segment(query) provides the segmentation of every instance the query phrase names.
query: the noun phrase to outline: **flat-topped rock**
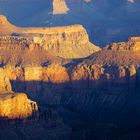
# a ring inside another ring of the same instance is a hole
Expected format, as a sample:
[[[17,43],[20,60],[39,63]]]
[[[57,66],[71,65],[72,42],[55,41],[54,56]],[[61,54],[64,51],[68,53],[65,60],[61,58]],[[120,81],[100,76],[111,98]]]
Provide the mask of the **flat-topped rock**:
[[[0,49],[5,47],[6,48],[11,49],[12,47],[12,50],[19,47],[19,48],[28,47],[29,47],[30,50],[34,51],[34,47],[35,49],[37,45],[40,50],[40,48],[46,50],[44,51],[49,51],[55,55],[64,58],[81,58],[86,57],[97,51],[101,49],[97,46],[96,46],[90,42],[87,32],[83,26],[81,25],[75,25],[59,27],[48,27],[50,28],[44,27],[35,27],[25,28],[17,27],[8,22],[7,18],[1,15],[0,19],[2,22],[2,26],[0,26],[0,31],[1,29],[0,36],[1,34],[0,41]],[[25,37],[20,37],[23,36]]]

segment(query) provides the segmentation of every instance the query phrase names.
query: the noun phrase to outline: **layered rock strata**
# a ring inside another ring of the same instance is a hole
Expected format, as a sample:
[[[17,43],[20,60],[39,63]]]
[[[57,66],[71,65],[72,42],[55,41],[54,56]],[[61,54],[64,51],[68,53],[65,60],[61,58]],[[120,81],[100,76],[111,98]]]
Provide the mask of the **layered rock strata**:
[[[54,58],[58,59],[59,51],[55,51],[57,45],[62,44],[60,46],[66,41],[67,43],[67,38],[72,38],[73,41],[77,37],[79,41],[69,42],[73,44],[80,46],[81,39],[82,37],[82,41],[86,43],[83,30],[81,27],[77,26],[77,30],[70,25],[65,33],[61,30],[57,28],[44,29],[49,34],[42,36],[34,36],[38,32],[39,34],[43,33],[43,29],[41,29],[34,30],[34,28],[26,29],[22,32],[21,30],[20,33],[28,34],[29,39],[26,40],[27,36],[21,38],[21,40],[17,37],[10,38],[10,44],[16,40],[20,40],[17,44],[16,48],[21,41],[21,51],[16,58],[20,58],[24,55],[24,59],[18,59],[18,63],[15,65],[9,65],[6,63],[12,60],[1,55],[2,58],[1,65],[6,74],[11,81],[13,90],[18,91],[27,92],[30,97],[40,103],[45,104],[49,104],[54,105],[63,104],[67,108],[77,113],[90,118],[91,119],[103,119],[107,118],[111,120],[109,117],[111,113],[111,115],[115,115],[116,112],[116,118],[124,105],[125,109],[121,115],[123,116],[132,109],[132,105],[140,112],[136,107],[136,106],[140,105],[138,98],[135,98],[140,95],[138,94],[140,82],[140,66],[139,43],[139,38],[131,38],[128,42],[115,44],[116,45],[110,45],[84,59],[76,59],[70,60],[67,64],[56,62],[54,64]],[[50,56],[49,58],[45,56],[44,50],[48,50],[47,47],[49,47],[51,52],[55,53],[55,57]],[[29,61],[33,62],[32,65],[22,65],[26,62],[22,62],[26,57],[29,64]],[[35,52],[39,52],[39,48],[41,48],[41,53],[33,56],[37,59],[34,59],[31,54]],[[10,47],[5,47],[5,53],[8,49],[11,51]],[[136,102],[134,105],[131,99],[130,101],[130,96]],[[27,55],[23,54],[26,50],[28,53],[28,58]],[[57,39],[54,35],[57,30]],[[38,56],[41,58],[38,63]],[[136,96],[133,96],[133,90],[134,92]],[[46,45],[47,41],[50,44]],[[13,45],[13,49],[15,52],[14,47],[15,45]],[[65,58],[64,51],[63,53],[62,53]],[[58,43],[56,46],[53,44]],[[80,29],[80,33],[76,33],[79,31]],[[29,35],[33,34],[33,37]],[[83,53],[85,53],[83,48]],[[4,52],[4,49],[1,51]],[[49,42],[51,39],[51,43]],[[25,46],[22,44],[26,44]],[[66,48],[63,50],[67,50]]]
[[[101,49],[98,49],[100,48],[96,46],[91,43],[90,42],[86,31],[82,25],[74,25],[63,27],[42,28],[23,28],[17,27],[9,23],[6,17],[2,16],[0,16],[0,24],[1,24],[0,28],[1,32],[0,35],[9,35],[4,37],[0,37],[0,45],[1,47],[6,45],[11,46],[19,44],[22,48],[27,47],[28,47],[32,50],[33,50],[37,47],[44,50],[50,51],[56,55],[65,58],[80,58],[88,56],[93,53]],[[17,36],[15,37],[8,37],[10,36]],[[17,37],[19,36],[26,36],[24,37]]]
[[[12,89],[11,84],[7,75],[9,73],[6,73],[1,67],[0,69],[0,117],[6,118],[9,119],[21,119],[32,116],[33,113],[38,111],[38,108],[36,102],[34,102],[28,99],[26,94],[24,93],[16,93],[12,92]],[[16,73],[17,75],[19,74],[17,73]]]
[[[120,51],[135,51],[133,52],[138,51],[140,51],[140,37],[130,37],[132,38],[128,38],[130,39],[126,42],[112,43],[114,44],[108,45],[105,47],[103,48],[107,50]]]
[[[120,92],[118,90],[123,88],[124,89],[131,90],[136,88],[139,84],[140,79],[139,70],[140,72],[139,67],[135,66],[136,65],[124,66],[108,66],[108,67],[96,64],[89,65],[85,64],[79,65],[72,69],[71,73],[64,67],[61,66],[57,64],[53,64],[47,67],[27,67],[23,68],[17,67],[18,68],[8,66],[4,68],[4,70],[7,74],[7,75],[12,82],[13,88],[13,90],[18,91],[23,91],[29,93],[30,97],[33,97],[35,101],[35,99],[40,99],[47,100],[47,94],[51,93],[52,92],[56,93],[64,90],[68,88],[75,89],[79,90],[87,87],[91,88],[96,88],[100,87],[100,90],[104,89],[116,92]],[[82,87],[80,86],[82,83]],[[62,98],[60,97],[58,96],[58,98]],[[58,92],[57,90],[58,87]],[[57,99],[57,94],[56,97]]]
[[[10,82],[8,77],[2,68],[0,68],[0,94],[2,94],[4,92],[10,92],[12,89]]]

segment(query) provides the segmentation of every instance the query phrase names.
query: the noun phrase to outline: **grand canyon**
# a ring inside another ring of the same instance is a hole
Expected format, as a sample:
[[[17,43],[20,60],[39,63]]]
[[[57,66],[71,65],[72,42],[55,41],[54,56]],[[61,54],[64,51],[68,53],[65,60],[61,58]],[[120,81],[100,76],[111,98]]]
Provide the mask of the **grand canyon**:
[[[140,73],[140,19],[139,15],[140,4],[139,0],[120,0],[116,1],[110,0],[51,0],[44,1],[34,0],[29,1],[25,0],[0,0],[0,138],[3,140],[13,139],[14,140],[36,140],[40,139],[45,140],[140,140]]]

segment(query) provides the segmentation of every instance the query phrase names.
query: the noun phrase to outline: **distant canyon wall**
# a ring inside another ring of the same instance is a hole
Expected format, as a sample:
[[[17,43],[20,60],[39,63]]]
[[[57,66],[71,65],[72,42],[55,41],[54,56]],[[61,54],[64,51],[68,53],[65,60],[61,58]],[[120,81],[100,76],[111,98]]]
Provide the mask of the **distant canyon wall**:
[[[40,49],[44,49],[45,50],[50,51],[57,56],[65,58],[82,58],[88,56],[93,53],[101,49],[91,43],[90,43],[88,35],[86,31],[82,25],[75,25],[63,27],[43,28],[20,28],[10,24],[6,18],[7,17],[1,16],[0,17],[0,22],[2,26],[0,26],[1,32],[0,34],[3,36],[5,35],[5,37],[0,37],[0,41],[1,47],[3,43],[4,45],[2,46],[16,46],[21,44],[23,46],[27,46],[32,49],[34,49],[34,47],[39,46]],[[7,37],[10,36],[12,37]]]
[[[128,41],[126,42],[113,43],[110,45],[108,45],[102,49],[106,50],[121,51],[127,50],[130,51],[135,51],[133,52],[138,51],[140,50],[140,37],[130,37]]]
[[[62,14],[66,14],[69,10],[69,9],[65,1],[66,0],[53,0],[53,14],[55,15]]]

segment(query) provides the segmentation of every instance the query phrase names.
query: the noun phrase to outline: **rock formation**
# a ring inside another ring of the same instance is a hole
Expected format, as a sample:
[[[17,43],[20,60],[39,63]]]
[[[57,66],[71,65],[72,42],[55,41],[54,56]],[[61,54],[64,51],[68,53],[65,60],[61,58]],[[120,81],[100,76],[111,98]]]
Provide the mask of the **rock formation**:
[[[69,10],[69,8],[68,8],[66,3],[65,0],[53,0],[53,13],[54,15],[61,14],[66,14]]]
[[[35,67],[36,66],[24,67],[25,68],[10,66],[5,66],[3,69],[1,68],[4,73],[5,71],[4,75],[6,72],[6,75],[9,79],[13,81],[15,80],[19,80],[23,81],[21,80],[30,81],[41,81],[55,83],[63,83],[69,81],[69,77],[68,72],[66,68],[58,64],[55,64],[53,63],[45,67],[38,66],[37,68],[37,66]]]
[[[43,137],[44,140],[44,138],[53,139],[55,133],[55,139],[60,138],[66,138],[66,139],[70,136],[71,130],[69,127],[64,124],[61,117],[55,111],[47,109],[41,108],[38,109],[37,103],[28,99],[27,94],[19,92],[13,92],[10,84],[9,79],[14,81],[19,80],[19,82],[25,80],[41,80],[42,76],[43,68],[36,67],[32,68],[28,67],[24,69],[20,67],[8,66],[7,66],[3,69],[2,67],[0,70],[0,131],[1,129],[0,137],[4,139],[8,139],[10,137],[13,139],[28,138],[33,139]],[[52,70],[52,77],[55,74],[53,70],[58,70],[58,74],[59,74],[66,70],[63,67],[62,72],[58,65],[56,67],[52,65],[48,70],[50,75]],[[58,102],[59,100],[55,98],[53,98],[53,103],[52,100],[52,94],[50,95],[51,99],[47,98],[46,102],[47,101],[51,104]],[[34,88],[33,87],[37,86],[36,91],[38,87],[39,89],[39,85],[35,85],[34,82],[30,87],[33,92]],[[16,89],[22,90],[23,87],[20,85],[16,85]],[[30,85],[26,86],[26,90],[30,91],[28,87]],[[30,134],[36,133],[34,132],[38,132],[35,136]],[[22,135],[17,135],[20,133]],[[19,87],[21,86],[22,88]]]
[[[16,93],[12,92],[12,89],[11,84],[9,80],[11,77],[15,79],[15,77],[14,75],[10,75],[8,79],[8,70],[7,72],[0,68],[0,117],[11,119],[15,119],[20,118],[20,119],[32,116],[33,112],[37,112],[38,110],[37,104],[34,102],[28,99],[26,94],[24,93]],[[17,76],[18,74],[18,69],[16,72]]]
[[[139,25],[140,20],[138,12],[139,13],[140,11],[139,7],[140,1],[138,0],[125,0],[121,1],[119,0],[114,2],[114,0],[101,0],[100,2],[97,0],[59,0],[54,9],[56,9],[62,12],[62,14],[56,15],[53,14],[53,2],[56,0],[47,0],[49,1],[42,0],[41,4],[39,0],[29,0],[31,1],[25,0],[1,0],[0,3],[1,3],[0,8],[1,9],[0,14],[5,14],[5,12],[9,18],[10,16],[10,20],[17,25],[26,26],[63,26],[75,24],[79,23],[83,25],[89,33],[89,35],[93,42],[103,47],[103,46],[112,42],[124,40],[129,36],[137,36],[140,34]],[[11,12],[11,6],[13,5],[15,6],[15,10]],[[68,13],[64,14],[63,12],[67,11],[67,7],[69,9]],[[31,8],[35,8],[34,12],[32,12]],[[19,17],[19,10],[21,11]],[[125,14],[124,12],[125,9]],[[17,19],[14,18],[16,17]],[[126,21],[127,18],[127,23]]]
[[[36,48],[42,49],[47,51],[51,51],[55,56],[57,56],[65,58],[82,58],[88,56],[93,53],[101,49],[91,43],[90,42],[86,31],[83,26],[79,25],[75,25],[63,27],[42,28],[24,28],[16,27],[10,24],[6,18],[7,17],[1,16],[0,15],[0,19],[2,26],[0,26],[1,33],[0,34],[3,35],[11,35],[9,36],[11,37],[7,36],[0,37],[0,46],[4,46],[7,44],[8,47],[14,46],[20,44],[20,48],[28,48],[28,46],[30,50],[34,50]],[[27,36],[25,37],[17,37],[19,36]]]
[[[28,99],[26,95],[21,93],[15,94],[19,91],[27,94],[32,99],[43,105],[54,105],[61,108],[58,109],[62,114],[66,112],[65,117],[70,111],[70,115],[74,113],[79,116],[87,119],[87,120],[91,119],[97,121],[102,121],[106,120],[110,122],[114,119],[126,115],[132,108],[136,108],[140,105],[138,96],[139,98],[140,72],[140,41],[139,37],[133,37],[128,40],[128,42],[114,43],[103,48],[102,50],[92,53],[90,45],[85,51],[84,43],[87,47],[90,43],[88,37],[83,27],[79,25],[74,26],[49,28],[25,28],[24,29],[13,26],[11,27],[15,30],[8,30],[12,33],[7,32],[8,35],[2,36],[0,38],[0,62],[1,66],[0,73],[0,92],[4,94],[0,94],[0,116],[12,119],[29,117],[37,111],[37,105]],[[89,57],[78,59],[65,59],[68,58],[77,58],[84,57],[87,56]],[[11,93],[12,88],[15,93]],[[43,112],[43,117],[46,116]],[[139,108],[137,112],[140,112]],[[123,107],[123,111],[121,111]]]
[[[0,94],[4,93],[2,92],[7,92],[12,90],[12,88],[8,77],[2,68],[0,68]]]
[[[75,81],[87,80],[88,81],[95,81],[96,84],[103,85],[107,88],[107,87],[110,88],[110,84],[112,84],[117,86],[118,84],[121,88],[121,84],[126,86],[135,88],[136,84],[136,82],[138,82],[139,69],[140,65],[140,56],[139,54],[140,50],[139,37],[131,37],[128,42],[114,43],[105,47],[100,51],[92,55],[78,64],[72,71],[71,75],[71,79]],[[108,82],[110,83],[109,85]]]
[[[11,119],[21,119],[26,118],[32,116],[33,113],[38,111],[38,108],[36,103],[28,99],[26,94],[24,93],[18,93],[14,94],[8,93],[4,93],[6,94],[0,95],[0,117]]]
[[[139,51],[133,48],[139,48],[138,44],[139,40],[137,36],[137,38],[133,38],[129,39],[129,43],[127,43],[123,46],[120,47],[123,49],[118,49],[118,45],[112,47],[106,47],[102,50],[84,59],[79,60],[69,61],[65,64],[59,61],[54,61],[48,57],[44,58],[45,54],[40,56],[44,59],[42,59],[37,64],[37,59],[33,60],[34,59],[31,54],[33,52],[37,49],[30,50],[29,56],[28,60],[25,54],[25,57],[29,63],[31,57],[34,62],[33,65],[24,65],[21,63],[15,66],[11,63],[12,67],[5,64],[3,68],[7,75],[10,80],[16,83],[15,85],[13,82],[13,89],[17,91],[23,91],[29,93],[33,93],[32,95],[38,94],[42,91],[44,94],[48,92],[47,89],[48,84],[60,84],[71,83],[83,81],[89,81],[88,83],[94,82],[94,87],[99,86],[109,88],[111,84],[118,85],[121,87],[125,87],[129,86],[130,88],[134,88],[139,80],[139,72],[140,60]],[[29,41],[25,40],[26,44],[33,41],[27,40]],[[22,59],[23,63],[26,60]],[[127,44],[130,44],[129,48]],[[26,46],[30,46],[30,44]],[[23,54],[23,49],[22,52]]]
[[[104,49],[116,51],[140,51],[140,37],[132,37],[130,38],[129,38],[128,42],[124,42],[114,43],[110,45],[108,45],[105,47],[104,48]]]
[[[12,83],[13,91],[22,91],[28,93],[29,97],[31,97],[35,100],[45,103],[54,104],[60,104],[63,96],[59,93],[68,94],[71,90],[71,96],[73,92],[88,93],[94,89],[102,90],[108,92],[116,92],[120,93],[122,90],[131,91],[137,87],[140,83],[139,68],[140,62],[139,58],[134,57],[139,54],[131,54],[124,52],[116,52],[114,55],[114,51],[109,51],[107,54],[107,51],[102,51],[93,55],[74,66],[70,63],[71,66],[67,68],[58,64],[51,64],[44,67],[38,66],[22,67],[15,67],[7,66],[2,69],[7,73],[7,75]],[[114,57],[113,60],[109,57]],[[122,60],[122,62],[119,61]]]
[[[69,77],[68,72],[66,68],[61,66],[57,64],[52,64],[50,65],[46,68],[43,69],[43,73],[42,78],[44,82],[45,82],[58,83],[56,84],[60,83],[64,83],[69,81],[70,80]]]

